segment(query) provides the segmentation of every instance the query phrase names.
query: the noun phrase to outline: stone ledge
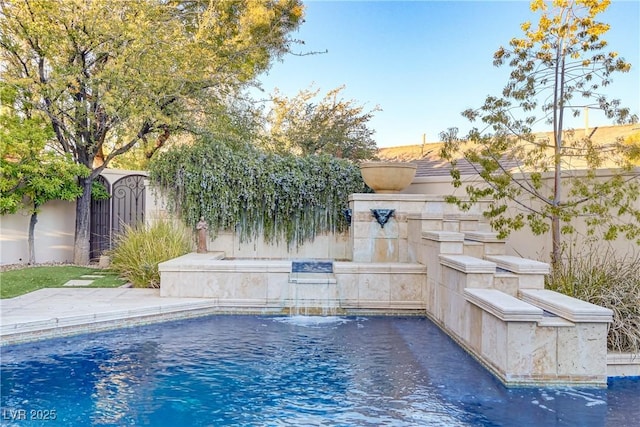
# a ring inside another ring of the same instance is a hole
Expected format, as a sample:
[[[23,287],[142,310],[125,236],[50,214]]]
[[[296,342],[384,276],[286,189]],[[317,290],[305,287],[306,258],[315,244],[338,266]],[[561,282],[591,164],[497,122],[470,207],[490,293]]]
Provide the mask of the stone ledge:
[[[640,377],[640,354],[608,352],[607,357],[607,375],[610,377]]]
[[[520,289],[520,295],[522,300],[534,305],[563,318],[575,323],[581,322],[586,323],[608,323],[612,321],[612,310],[546,289]]]
[[[476,242],[489,243],[506,243],[505,239],[498,239],[498,233],[493,232],[479,231],[465,231],[464,233],[465,239]]]
[[[464,234],[459,232],[447,231],[423,231],[422,234],[422,238],[424,239],[441,242],[464,242]]]
[[[412,220],[443,220],[445,214],[441,213],[428,213],[422,212],[420,213],[412,213],[407,215],[407,219]]]
[[[549,264],[529,259],[507,255],[491,255],[484,257],[489,261],[495,262],[499,268],[519,274],[547,274],[550,272],[550,268]]]
[[[336,279],[334,275],[329,273],[291,273],[289,279],[289,283],[304,284],[336,284]]]
[[[627,353],[607,352],[607,364],[634,364],[640,366],[640,353],[637,354],[633,353]]]
[[[373,201],[412,202],[442,201],[444,201],[444,196],[439,196],[419,194],[404,193],[400,194],[396,193],[387,194],[381,193],[351,193],[348,198],[348,202],[358,202],[362,201],[366,202]]]
[[[464,288],[464,295],[467,301],[490,313],[502,321],[523,321],[538,322],[542,320],[543,314],[543,310],[498,290],[490,289]]]
[[[291,273],[292,260],[246,259],[222,259],[223,253],[197,254],[192,253],[158,264],[159,272],[209,272],[213,271],[220,272],[282,272]]]
[[[483,219],[483,215],[479,214],[475,214],[466,212],[460,212],[456,213],[448,213],[444,214],[444,218],[448,220],[465,221],[479,221]]]
[[[574,327],[575,325],[574,323],[567,320],[561,317],[545,312],[541,321],[538,322],[538,326],[543,327]]]
[[[417,301],[385,301],[365,299],[360,299],[357,301],[351,301],[341,302],[340,307],[347,309],[364,309],[379,310],[379,313],[384,313],[388,314],[396,309],[398,313],[403,313],[403,310],[421,310],[420,315],[424,315],[425,305],[423,302]]]
[[[0,342],[1,346],[83,333],[100,331],[156,322],[215,314],[219,302],[209,299],[195,302],[193,300],[183,303],[173,303],[150,307],[128,308],[103,312],[92,312],[78,315],[54,317],[33,321],[26,320],[7,325],[2,325],[0,333]]]
[[[386,263],[378,262],[374,263],[360,262],[334,262],[334,274],[354,274],[358,273],[369,274],[427,274],[426,266],[418,263]]]
[[[496,270],[496,264],[485,260],[466,255],[439,255],[440,264],[465,273],[487,273],[494,274]]]

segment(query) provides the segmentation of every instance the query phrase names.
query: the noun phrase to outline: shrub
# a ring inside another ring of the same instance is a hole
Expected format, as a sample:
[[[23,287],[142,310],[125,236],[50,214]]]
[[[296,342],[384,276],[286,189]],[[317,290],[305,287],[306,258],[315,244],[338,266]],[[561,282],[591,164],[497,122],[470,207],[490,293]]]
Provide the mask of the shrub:
[[[327,155],[313,155],[300,157],[262,152],[252,147],[231,147],[220,141],[204,138],[191,145],[175,147],[154,157],[150,165],[150,179],[167,197],[168,209],[182,218],[187,225],[194,227],[202,215],[209,224],[209,232],[213,238],[221,230],[230,230],[238,233],[241,242],[248,242],[261,236],[269,243],[286,243],[288,247],[300,245],[307,241],[312,241],[318,234],[340,232],[347,229],[348,224],[344,218],[343,210],[348,207],[348,198],[351,193],[366,192],[367,188],[362,179],[358,166],[348,160],[335,158]]]
[[[640,256],[620,258],[609,252],[602,253],[594,250],[587,255],[580,257],[572,257],[547,278],[547,288],[611,309],[613,313],[613,322],[610,326],[608,336],[608,349],[614,351],[639,353],[640,349],[640,274]]]
[[[112,267],[136,287],[160,288],[160,277],[157,264],[185,254],[193,250],[193,235],[186,227],[167,220],[160,220],[147,227],[141,226],[133,227],[125,226],[125,231],[116,238],[114,249],[110,251]]]

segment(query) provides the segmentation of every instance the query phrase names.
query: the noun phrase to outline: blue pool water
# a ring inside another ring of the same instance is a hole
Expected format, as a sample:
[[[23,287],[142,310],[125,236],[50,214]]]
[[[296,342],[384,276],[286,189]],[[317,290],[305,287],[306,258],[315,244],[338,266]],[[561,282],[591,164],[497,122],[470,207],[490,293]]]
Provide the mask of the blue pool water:
[[[8,426],[122,426],[129,425],[174,426],[264,425],[419,426],[637,426],[640,421],[640,379],[612,380],[607,389],[551,388],[505,388],[427,319],[382,317],[354,318],[283,318],[244,316],[213,316],[5,347],[1,348],[1,424]]]

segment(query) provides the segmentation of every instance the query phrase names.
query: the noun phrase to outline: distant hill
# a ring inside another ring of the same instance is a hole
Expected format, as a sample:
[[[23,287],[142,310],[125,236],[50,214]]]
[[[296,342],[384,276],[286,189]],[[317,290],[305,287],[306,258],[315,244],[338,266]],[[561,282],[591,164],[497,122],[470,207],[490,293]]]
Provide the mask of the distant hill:
[[[448,163],[440,158],[440,151],[444,143],[440,142],[423,144],[381,148],[378,151],[377,155],[380,160],[401,161],[409,161],[418,163],[417,177],[424,176],[439,176],[448,175],[450,168]],[[625,138],[633,133],[640,132],[640,124],[629,125],[594,127],[585,131],[582,129],[576,130],[578,137],[585,133],[592,134],[591,138],[595,144],[600,144],[605,145],[613,143],[619,138]],[[476,172],[471,165],[459,161],[458,165],[463,175],[472,174]],[[552,138],[552,132],[543,132],[535,134],[539,138]]]

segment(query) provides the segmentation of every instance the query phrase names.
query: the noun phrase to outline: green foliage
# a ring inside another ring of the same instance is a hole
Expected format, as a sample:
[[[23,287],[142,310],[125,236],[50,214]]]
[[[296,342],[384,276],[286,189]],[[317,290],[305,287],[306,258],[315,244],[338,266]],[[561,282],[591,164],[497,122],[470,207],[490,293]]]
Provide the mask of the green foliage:
[[[79,264],[88,262],[90,184],[112,160],[139,145],[154,150],[166,142],[169,135],[187,130],[198,117],[218,111],[219,106],[236,95],[260,73],[268,69],[273,60],[285,54],[296,41],[288,35],[302,22],[303,8],[300,0],[251,1],[242,0],[144,1],[105,0],[88,2],[84,0],[35,1],[0,1],[0,79],[18,92],[13,106],[27,117],[29,111],[40,110],[54,131],[57,151],[71,155],[74,162],[92,169],[89,177],[80,180],[84,190],[78,201],[74,261]],[[103,159],[103,163],[93,168],[95,158]]]
[[[61,287],[70,280],[81,279],[83,275],[99,275],[105,277],[93,279],[93,282],[86,287],[117,287],[122,285],[126,282],[119,277],[115,272],[107,270],[97,270],[92,268],[73,266],[39,266],[0,272],[0,283],[2,283],[0,290],[0,298],[11,298],[15,297],[44,288],[54,288]]]
[[[579,256],[571,258],[560,268],[554,270],[552,275],[548,279],[545,287],[613,310],[613,324],[609,327],[608,338],[608,349],[614,351],[640,353],[640,274],[640,256],[623,259],[617,258],[614,254],[602,251],[600,247],[590,249],[587,256]]]
[[[104,185],[101,183],[97,181],[93,181],[92,184],[91,192],[91,196],[93,200],[105,200],[110,198],[111,196]]]
[[[60,155],[45,147],[54,136],[51,126],[35,112],[26,116],[17,112],[13,107],[17,94],[5,84],[0,84],[0,123],[0,176],[0,214],[14,213],[25,207],[34,212],[43,204],[51,200],[74,200],[82,193],[77,181],[77,176],[87,176],[88,169],[73,162],[69,156]]]
[[[82,195],[82,189],[78,181],[78,177],[87,177],[90,172],[88,168],[73,161],[70,154],[61,155],[46,146],[53,138],[53,129],[37,110],[16,111],[14,107],[18,98],[18,92],[6,84],[0,83],[0,122],[0,173],[2,177],[0,181],[0,214],[12,214],[23,208],[28,209],[31,214],[28,233],[29,263],[35,263],[35,245],[34,231],[40,206],[51,200],[62,200],[73,201]]]
[[[0,159],[4,182],[0,194],[0,210],[1,214],[14,213],[19,209],[26,207],[32,212],[36,212],[45,203],[52,200],[61,200],[74,201],[82,194],[82,190],[77,181],[77,176],[88,176],[88,169],[84,166],[75,164],[68,156],[63,156],[50,152],[43,151],[29,153],[18,161]],[[22,203],[26,200],[26,204]]]
[[[640,132],[635,132],[623,140],[621,144],[621,149],[625,151],[630,160],[632,164],[636,166],[640,166]]]
[[[313,102],[320,90],[301,90],[295,98],[288,98],[276,92],[273,96],[273,108],[267,117],[267,126],[269,130],[266,147],[279,153],[290,153],[306,155],[317,154],[329,154],[336,157],[354,160],[365,160],[373,158],[377,152],[376,144],[372,137],[374,131],[367,126],[374,113],[381,110],[377,107],[370,111],[365,111],[363,106],[358,105],[352,100],[347,101],[339,98],[344,86],[329,91],[321,100]]]
[[[640,195],[638,174],[630,172],[630,157],[617,141],[594,142],[591,134],[581,138],[572,129],[565,129],[565,115],[579,116],[584,108],[601,110],[606,117],[621,123],[637,121],[636,117],[617,100],[608,100],[603,88],[610,84],[613,73],[629,71],[630,66],[614,52],[602,52],[608,44],[600,38],[610,27],[596,20],[596,16],[607,8],[609,1],[574,0],[553,2],[549,11],[547,2],[532,1],[531,10],[542,13],[537,28],[526,22],[521,26],[525,37],[512,39],[507,48],[502,47],[494,54],[494,66],[508,65],[512,70],[501,97],[488,96],[480,108],[467,110],[462,114],[472,122],[481,122],[480,127],[472,129],[466,137],[458,137],[456,128],[440,134],[445,144],[441,155],[455,164],[452,173],[454,187],[461,187],[464,181],[454,161],[461,158],[471,163],[484,181],[482,185],[467,185],[465,199],[451,198],[463,208],[484,199],[493,200],[493,207],[484,214],[502,237],[527,225],[537,234],[552,232],[552,263],[560,261],[562,235],[575,232],[573,221],[584,217],[590,236],[599,233],[603,239],[614,239],[621,235],[629,239],[640,239],[640,211],[635,203]],[[552,138],[540,138],[532,133],[532,127],[541,121],[553,127]],[[596,169],[613,168],[610,180],[598,175]]]
[[[185,254],[193,249],[193,237],[191,232],[181,225],[167,220],[160,220],[147,227],[133,227],[125,225],[124,232],[116,237],[114,247],[109,253],[111,257],[111,267],[118,272],[136,287],[143,288],[160,288],[160,277],[158,269],[158,264]]]
[[[215,1],[131,1],[108,0],[97,2],[74,0],[32,2],[20,0],[0,3],[0,76],[20,93],[15,102],[18,109],[42,109],[51,121],[60,150],[72,154],[76,162],[91,168],[94,157],[104,148],[105,164],[136,146],[187,127],[191,120],[226,101],[271,64],[272,60],[283,55],[294,41],[287,35],[301,23],[303,9],[299,0],[283,0],[264,2],[237,0]]]
[[[209,224],[209,232],[214,235],[220,230],[237,230],[242,241],[248,241],[262,235],[267,242],[284,242],[298,245],[320,233],[342,231],[347,226],[342,210],[347,207],[348,195],[355,192],[364,192],[365,188],[358,167],[351,162],[326,155],[301,157],[286,155],[267,154],[250,147],[232,149],[226,144],[209,139],[203,139],[191,146],[175,148],[163,153],[151,162],[150,179],[169,198],[169,208],[180,215],[189,226],[194,227],[202,215]]]

